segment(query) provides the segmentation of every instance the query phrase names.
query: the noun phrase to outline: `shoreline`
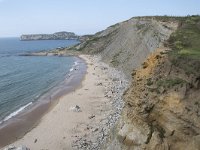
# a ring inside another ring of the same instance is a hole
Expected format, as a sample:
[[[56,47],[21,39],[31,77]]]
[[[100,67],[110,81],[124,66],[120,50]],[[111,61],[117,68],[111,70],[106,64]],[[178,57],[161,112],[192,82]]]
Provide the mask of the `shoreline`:
[[[40,122],[42,117],[50,111],[58,102],[60,98],[69,93],[73,91],[77,88],[81,86],[82,85],[80,85],[85,76],[86,72],[87,65],[83,59],[79,57],[75,57],[75,62],[77,63],[72,66],[73,70],[70,69],[69,73],[66,75],[65,79],[46,93],[43,94],[38,100],[34,102],[29,102],[32,104],[25,108],[17,114],[9,119],[4,121],[0,124],[0,148],[13,142],[22,137],[28,132],[30,131],[37,126]],[[17,111],[24,107],[24,106],[20,107]],[[74,69],[77,68],[78,66],[78,69]]]
[[[123,103],[122,96],[128,84],[123,73],[121,73],[110,67],[101,61],[99,57],[93,56],[83,55],[79,55],[80,58],[84,59],[87,65],[87,72],[81,84],[81,87],[75,89],[74,91],[67,94],[60,98],[60,99],[54,107],[48,111],[41,120],[40,123],[27,133],[23,138],[19,139],[10,145],[19,146],[23,145],[31,149],[46,149],[50,150],[57,149],[99,149],[102,145],[107,139],[111,130],[120,116],[121,111],[123,107]],[[77,105],[80,109],[80,112],[74,112],[71,108]]]

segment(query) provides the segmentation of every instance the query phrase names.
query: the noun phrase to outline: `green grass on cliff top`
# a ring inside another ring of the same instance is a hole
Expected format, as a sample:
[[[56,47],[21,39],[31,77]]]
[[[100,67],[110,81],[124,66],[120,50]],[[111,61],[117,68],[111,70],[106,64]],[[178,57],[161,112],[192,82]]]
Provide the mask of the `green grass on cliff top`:
[[[180,19],[179,20],[179,25],[177,30],[173,33],[171,35],[168,41],[168,46],[172,48],[173,51],[169,54],[170,58],[174,65],[183,69],[189,74],[200,74],[200,16],[187,16],[189,17],[184,17]]]
[[[200,59],[200,16],[189,16],[191,17],[186,17],[179,22],[179,26],[177,31],[173,33],[169,39],[169,43],[171,48],[177,52],[175,53],[179,56],[187,57],[193,59]]]

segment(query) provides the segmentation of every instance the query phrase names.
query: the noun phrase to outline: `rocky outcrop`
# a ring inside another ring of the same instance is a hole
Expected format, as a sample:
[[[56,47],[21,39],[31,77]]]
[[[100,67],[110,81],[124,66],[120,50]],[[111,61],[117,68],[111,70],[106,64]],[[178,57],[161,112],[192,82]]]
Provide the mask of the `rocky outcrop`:
[[[79,36],[75,35],[75,33],[71,32],[57,32],[53,34],[35,34],[21,35],[20,40],[24,41],[33,40],[64,40],[75,39],[79,39]]]

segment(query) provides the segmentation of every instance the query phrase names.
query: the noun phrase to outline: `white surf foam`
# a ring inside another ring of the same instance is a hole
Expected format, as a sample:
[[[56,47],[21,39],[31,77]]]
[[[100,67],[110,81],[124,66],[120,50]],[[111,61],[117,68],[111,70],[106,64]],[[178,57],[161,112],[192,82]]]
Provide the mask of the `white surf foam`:
[[[74,66],[77,66],[78,64],[78,62],[74,62]]]
[[[73,66],[70,70],[71,73],[74,69]]]
[[[32,102],[29,103],[24,106],[23,106],[14,112],[9,115],[3,119],[4,120],[0,122],[0,124],[12,118],[21,112],[26,108],[32,104]]]
[[[76,70],[76,66],[78,65],[78,62],[74,62],[74,63],[71,69],[70,68],[70,72],[71,72],[75,70]]]

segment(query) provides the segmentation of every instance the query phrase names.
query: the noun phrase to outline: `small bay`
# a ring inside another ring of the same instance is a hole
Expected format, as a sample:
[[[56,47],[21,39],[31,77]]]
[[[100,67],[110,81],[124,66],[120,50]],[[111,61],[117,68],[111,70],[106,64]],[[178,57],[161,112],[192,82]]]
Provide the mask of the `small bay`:
[[[27,106],[28,106],[35,102],[41,96],[57,85],[64,80],[70,71],[76,60],[75,57],[59,57],[55,56],[51,57],[44,57],[40,56],[36,57],[32,56],[27,57],[25,56],[19,56],[19,54],[27,52],[34,52],[44,50],[49,50],[54,49],[58,47],[65,47],[73,45],[79,42],[75,40],[54,40],[32,41],[20,41],[19,38],[0,38],[0,122],[10,119],[12,117]]]

